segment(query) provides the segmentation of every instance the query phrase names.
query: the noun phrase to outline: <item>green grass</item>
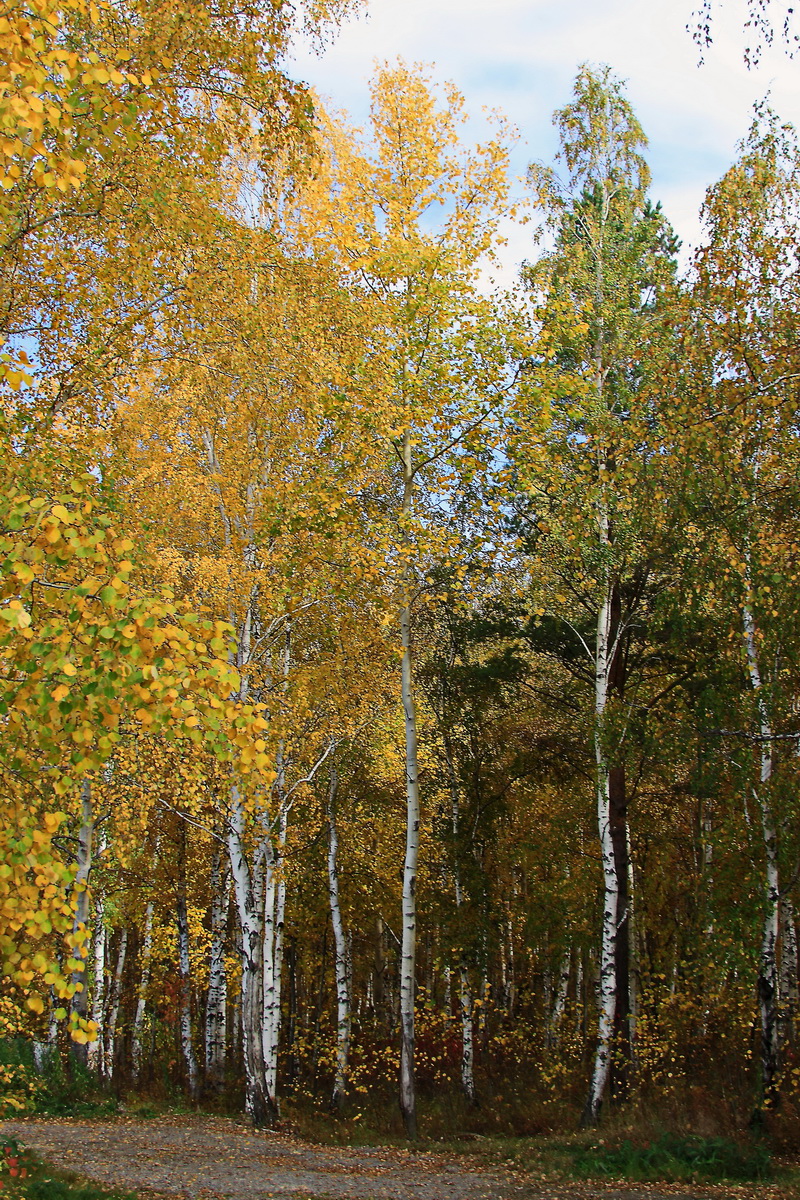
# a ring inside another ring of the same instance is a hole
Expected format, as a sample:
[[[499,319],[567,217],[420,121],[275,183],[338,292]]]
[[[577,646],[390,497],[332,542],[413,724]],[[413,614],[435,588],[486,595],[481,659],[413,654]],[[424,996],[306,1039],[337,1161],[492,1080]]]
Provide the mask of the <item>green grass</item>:
[[[768,1149],[760,1144],[741,1145],[728,1139],[666,1134],[648,1144],[637,1144],[627,1140],[615,1145],[596,1144],[572,1150],[571,1173],[581,1178],[598,1177],[667,1182],[765,1181],[774,1175]]]
[[[115,1189],[109,1190],[98,1185],[65,1176],[59,1176],[50,1171],[24,1182],[18,1192],[20,1199],[31,1200],[136,1200],[134,1193]]]
[[[71,1173],[59,1171],[44,1163],[15,1137],[4,1136],[0,1141],[0,1183],[4,1195],[10,1200],[136,1200],[134,1194],[129,1191],[108,1188],[83,1180]]]
[[[139,1119],[146,1120],[157,1118],[162,1113],[155,1105],[145,1102],[137,1104],[129,1109],[130,1115]]]

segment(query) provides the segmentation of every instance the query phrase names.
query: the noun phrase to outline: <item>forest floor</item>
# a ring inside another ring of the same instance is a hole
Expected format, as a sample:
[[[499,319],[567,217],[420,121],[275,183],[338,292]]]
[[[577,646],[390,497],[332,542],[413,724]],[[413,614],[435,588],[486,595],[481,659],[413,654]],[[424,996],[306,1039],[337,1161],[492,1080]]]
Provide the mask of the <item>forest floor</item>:
[[[257,1131],[228,1118],[203,1115],[169,1115],[147,1120],[130,1116],[101,1120],[38,1117],[2,1123],[0,1132],[13,1135],[51,1165],[100,1184],[135,1190],[143,1200],[410,1200],[658,1200],[677,1197],[716,1200],[779,1200],[793,1193],[770,1185],[715,1185],[629,1184],[567,1180],[491,1162],[474,1155],[388,1147],[317,1146],[283,1131]]]

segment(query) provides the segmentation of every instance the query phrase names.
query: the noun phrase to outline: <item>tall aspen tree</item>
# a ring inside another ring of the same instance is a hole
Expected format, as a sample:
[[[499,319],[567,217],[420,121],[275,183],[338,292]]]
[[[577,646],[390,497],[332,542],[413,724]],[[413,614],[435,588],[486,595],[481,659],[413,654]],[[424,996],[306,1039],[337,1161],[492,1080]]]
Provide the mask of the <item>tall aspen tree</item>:
[[[707,194],[703,212],[708,240],[698,253],[686,331],[687,361],[683,410],[671,417],[680,453],[702,464],[703,490],[687,487],[694,551],[700,529],[705,540],[695,563],[721,584],[716,606],[736,640],[750,693],[739,697],[740,728],[724,734],[752,742],[752,773],[747,796],[758,812],[763,853],[762,906],[757,984],[761,1046],[761,1083],[759,1107],[776,1099],[781,1063],[781,1028],[784,995],[791,1006],[797,983],[780,977],[781,915],[787,869],[784,848],[787,830],[780,778],[792,775],[780,748],[799,686],[789,666],[796,652],[797,611],[782,582],[797,570],[797,539],[790,509],[796,490],[796,392],[800,363],[794,330],[800,297],[796,268],[796,248],[800,232],[800,149],[795,132],[762,106],[740,148],[739,160]],[[784,936],[791,946],[792,930],[787,925]]]
[[[332,1110],[341,1110],[346,1100],[351,1032],[352,1025],[350,968],[347,937],[345,931],[340,900],[338,856],[337,798],[339,776],[336,764],[330,766],[330,777],[326,809],[328,832],[328,852],[327,859],[328,893],[335,948],[335,972],[337,1003],[337,1031],[336,1068],[331,1104]]]
[[[414,1082],[416,961],[421,806],[414,662],[414,611],[431,565],[458,552],[452,532],[431,520],[433,508],[456,494],[461,469],[473,474],[491,437],[493,416],[514,381],[507,329],[503,329],[494,304],[477,290],[477,272],[481,258],[490,250],[498,221],[507,202],[507,152],[503,136],[469,151],[460,141],[463,100],[452,86],[445,87],[443,103],[428,80],[402,64],[380,70],[373,84],[369,140],[359,142],[328,122],[327,153],[317,192],[308,202],[326,211],[330,243],[344,251],[340,260],[354,281],[376,305],[375,351],[368,365],[371,421],[391,457],[396,490],[393,525],[384,535],[388,560],[384,567],[396,607],[400,657],[400,698],[404,733],[406,810],[400,963],[400,1106],[408,1137],[417,1137],[416,1090]]]
[[[658,299],[674,270],[672,239],[660,213],[646,201],[650,174],[642,153],[648,142],[628,100],[607,67],[596,72],[584,66],[576,79],[573,101],[554,115],[561,141],[558,155],[567,171],[564,182],[551,170],[532,165],[529,177],[555,237],[555,248],[525,272],[529,285],[543,298],[542,323],[544,336],[562,370],[573,372],[572,385],[559,404],[546,439],[574,503],[557,507],[532,485],[532,503],[546,532],[542,545],[563,548],[565,569],[576,548],[581,560],[579,574],[593,582],[592,594],[581,605],[594,611],[593,628],[577,629],[570,614],[563,617],[585,654],[581,671],[592,689],[595,804],[603,884],[598,995],[599,1015],[596,1050],[584,1121],[595,1124],[610,1075],[614,1039],[625,1056],[631,1052],[629,844],[625,768],[614,716],[624,704],[631,625],[641,615],[649,567],[630,508],[638,449],[630,429],[638,429],[637,406],[643,375],[640,357],[650,329],[659,322]]]

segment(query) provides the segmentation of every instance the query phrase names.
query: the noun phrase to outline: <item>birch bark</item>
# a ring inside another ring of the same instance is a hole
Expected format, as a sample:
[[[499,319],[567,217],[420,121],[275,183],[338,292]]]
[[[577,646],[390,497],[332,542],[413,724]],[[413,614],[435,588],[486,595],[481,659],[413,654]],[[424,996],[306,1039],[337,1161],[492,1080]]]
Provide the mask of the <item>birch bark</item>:
[[[416,888],[419,845],[420,812],[418,780],[416,708],[414,698],[411,647],[411,579],[408,571],[405,579],[406,599],[400,618],[402,651],[401,688],[404,716],[406,751],[406,846],[403,872],[401,965],[400,970],[400,1015],[401,1037],[400,1074],[400,1105],[407,1136],[414,1141],[417,1136],[416,1096],[414,1070],[415,1040],[414,1004],[415,996],[416,917]],[[413,506],[413,475],[411,433],[406,429],[403,439],[403,517],[409,519]]]
[[[474,1074],[474,1007],[469,975],[469,965],[462,949],[459,955],[459,1004],[462,1038],[461,1071],[461,1087],[470,1104],[477,1105],[477,1097]],[[447,731],[442,731],[449,778],[451,805],[451,827],[453,839],[453,878],[456,909],[460,911],[463,901],[460,856],[460,798],[452,742]]]
[[[186,895],[181,891],[176,903],[176,923],[178,944],[181,991],[180,1018],[180,1030],[181,1046],[187,1077],[189,1094],[192,1101],[196,1102],[199,1096],[199,1074],[193,1042],[193,1027],[191,1009],[191,978],[189,948],[189,934]]]
[[[73,934],[81,926],[89,926],[89,880],[92,864],[92,847],[94,827],[91,780],[84,778],[81,789],[81,820],[78,843],[77,868],[74,884],[75,898],[75,913],[73,923]],[[80,1019],[86,1018],[88,1010],[88,983],[86,970],[76,971],[71,974],[71,983],[76,989],[71,1002],[71,1012]],[[85,1064],[88,1060],[88,1044],[72,1044],[71,1049],[72,1056]]]
[[[760,757],[759,786],[754,796],[759,806],[766,860],[765,883],[765,904],[758,972],[758,995],[761,1031],[762,1098],[766,1101],[774,1097],[779,1057],[778,1018],[778,946],[780,901],[777,830],[770,797],[770,788],[774,767],[774,741],[759,662],[756,625],[749,594],[742,608],[743,627],[749,677],[757,708],[760,737]]]
[[[225,933],[227,920],[230,873],[229,867],[223,861],[221,850],[218,845],[213,852],[211,876],[211,938],[208,987],[205,1024],[205,1085],[214,1091],[220,1091],[224,1081],[227,1038],[227,980],[225,966]]]
[[[105,1075],[107,1079],[111,1079],[115,1073],[116,1034],[118,1018],[122,992],[122,980],[127,955],[128,931],[125,927],[121,933],[110,999],[105,1052]]]
[[[603,873],[603,900],[598,995],[599,1011],[597,1045],[589,1091],[582,1119],[583,1126],[597,1123],[609,1075],[616,1002],[616,948],[618,909],[618,881],[611,827],[609,772],[604,723],[609,691],[609,672],[611,657],[611,597],[612,588],[609,565],[607,560],[604,566],[604,588],[597,621],[595,664],[594,748],[595,752],[597,821]],[[601,551],[608,557],[611,547],[607,503],[603,497],[598,505],[598,529]]]
[[[551,1048],[558,1045],[561,1026],[566,1008],[570,977],[571,959],[571,947],[568,946],[564,952],[560,964],[556,989],[548,1027],[548,1044]]]
[[[132,1076],[134,1085],[140,1083],[143,1051],[142,1037],[146,1007],[146,999],[151,975],[154,907],[154,902],[151,898],[146,907],[141,956],[141,974],[133,1026],[131,1055],[132,1061]]]
[[[287,814],[283,808],[279,814],[279,827],[275,847],[270,837],[266,838],[265,851],[267,861],[264,895],[264,939],[262,961],[263,976],[262,985],[263,1006],[261,1018],[261,1030],[266,1086],[277,1114],[277,1070],[280,1027],[284,921],[285,915],[286,887],[283,869],[283,857],[287,828]]]
[[[798,993],[798,948],[793,905],[789,896],[783,896],[780,903],[780,921],[781,941],[779,986],[781,1035],[780,1040],[782,1047],[793,1041],[794,1020],[797,1014],[800,997]]]
[[[349,982],[348,946],[340,904],[338,870],[338,835],[336,815],[336,803],[338,787],[338,772],[332,764],[327,806],[328,836],[328,891],[335,945],[335,970],[337,997],[337,1050],[335,1078],[331,1104],[332,1110],[342,1110],[346,1099],[351,1029],[351,1002]]]
[[[284,928],[285,924],[286,884],[284,861],[290,803],[286,786],[286,744],[280,740],[276,756],[276,775],[272,794],[277,813],[277,832],[266,814],[262,815],[262,849],[265,865],[264,908],[264,941],[262,953],[262,999],[261,1032],[266,1088],[276,1115],[279,1111],[277,1095],[277,1077],[281,1008]],[[287,694],[291,659],[292,635],[291,624],[286,623],[281,672],[281,688],[283,695]]]
[[[586,315],[587,333],[579,354],[580,365],[591,385],[579,419],[568,434],[571,454],[581,445],[587,474],[594,453],[591,488],[584,473],[573,475],[574,522],[583,530],[579,553],[580,568],[592,579],[591,604],[596,618],[595,646],[574,627],[592,665],[594,721],[593,737],[595,804],[603,883],[603,895],[597,999],[599,1012],[596,1053],[583,1118],[585,1125],[596,1122],[609,1079],[615,1031],[621,1049],[630,1044],[630,929],[627,819],[624,768],[611,737],[610,697],[622,698],[626,663],[623,648],[633,606],[641,604],[645,592],[633,586],[626,621],[621,621],[621,570],[632,584],[626,532],[631,512],[632,478],[626,468],[636,465],[640,451],[628,438],[628,418],[637,408],[643,344],[649,342],[659,285],[675,273],[665,227],[653,220],[647,196],[650,174],[641,153],[647,141],[621,86],[608,68],[595,71],[584,65],[576,79],[573,102],[555,114],[562,140],[558,156],[566,168],[567,188],[560,186],[555,175],[532,168],[532,180],[540,185],[540,199],[550,209],[559,244],[553,255],[544,258],[545,270],[537,275],[551,299],[562,298]],[[624,1087],[625,1072],[614,1081]]]
[[[266,1084],[262,1037],[263,982],[262,977],[264,891],[263,870],[257,863],[251,872],[245,841],[245,816],[244,805],[238,788],[235,784],[231,786],[228,820],[228,846],[237,912],[241,935],[242,972],[240,1013],[243,1063],[245,1072],[245,1100],[248,1116],[256,1127],[273,1124],[277,1117],[274,1102],[267,1089]]]
[[[105,1075],[104,1036],[105,968],[106,948],[105,909],[103,897],[98,894],[95,898],[93,949],[93,987],[91,1011],[91,1018],[97,1029],[96,1040],[88,1044],[88,1068],[102,1077]]]

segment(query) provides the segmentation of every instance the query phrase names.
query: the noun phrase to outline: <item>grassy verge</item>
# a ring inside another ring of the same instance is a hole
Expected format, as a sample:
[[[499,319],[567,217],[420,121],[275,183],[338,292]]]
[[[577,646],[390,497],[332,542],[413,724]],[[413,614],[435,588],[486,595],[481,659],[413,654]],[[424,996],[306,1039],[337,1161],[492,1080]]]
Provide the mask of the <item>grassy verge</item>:
[[[579,1177],[625,1178],[640,1181],[694,1182],[764,1182],[775,1177],[769,1150],[761,1143],[741,1144],[726,1139],[666,1134],[656,1140],[645,1144],[637,1144],[627,1139],[616,1145],[594,1144],[579,1150],[572,1158],[572,1171]]]
[[[602,1137],[588,1133],[542,1136],[534,1138],[481,1138],[466,1143],[454,1141],[440,1143],[436,1148],[478,1158],[488,1165],[511,1169],[524,1177],[565,1181],[591,1180],[710,1185],[717,1184],[773,1184],[780,1189],[798,1190],[800,1171],[796,1162],[775,1161],[765,1143],[745,1138],[740,1141],[725,1138],[656,1132],[627,1135],[620,1132]]]
[[[136,1200],[135,1195],[128,1190],[110,1189],[79,1178],[72,1173],[59,1171],[41,1161],[15,1138],[5,1137],[0,1144],[0,1194],[10,1200]]]

